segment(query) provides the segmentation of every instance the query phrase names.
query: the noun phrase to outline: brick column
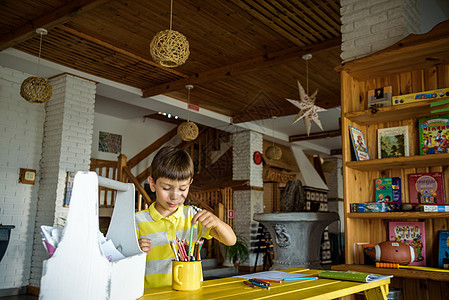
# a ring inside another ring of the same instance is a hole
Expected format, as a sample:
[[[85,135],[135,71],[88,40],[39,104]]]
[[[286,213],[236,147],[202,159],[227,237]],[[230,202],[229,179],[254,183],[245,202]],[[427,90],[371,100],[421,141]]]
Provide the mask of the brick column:
[[[96,86],[94,82],[70,75],[64,74],[50,80],[53,90],[52,98],[46,105],[46,116],[44,126],[43,153],[40,163],[41,167],[35,228],[34,242],[31,269],[30,285],[39,287],[43,260],[48,258],[41,241],[40,225],[50,225],[63,224],[68,212],[67,208],[63,207],[66,176],[68,171],[89,171],[94,117],[94,109]]]
[[[244,131],[233,134],[233,180],[249,180],[249,186],[247,190],[240,190],[234,191],[234,225],[236,234],[244,238],[250,245],[250,256],[248,260],[240,265],[254,267],[255,259],[254,247],[251,246],[255,241],[257,234],[258,222],[253,221],[253,213],[263,213],[263,168],[262,164],[256,165],[253,160],[253,155],[255,151],[263,152],[263,135],[252,131]],[[262,264],[261,256],[259,254],[258,265]]]
[[[362,57],[386,48],[410,34],[411,33],[420,33],[420,19],[419,0],[341,0],[341,21],[342,43],[341,48],[342,52],[341,57],[345,62]]]

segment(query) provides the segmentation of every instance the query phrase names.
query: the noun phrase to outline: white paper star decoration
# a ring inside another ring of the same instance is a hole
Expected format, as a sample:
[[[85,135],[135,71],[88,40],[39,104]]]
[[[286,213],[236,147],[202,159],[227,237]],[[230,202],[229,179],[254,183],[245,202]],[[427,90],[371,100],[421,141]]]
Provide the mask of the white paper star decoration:
[[[308,96],[298,80],[298,84],[300,99],[300,101],[296,100],[286,99],[291,103],[300,109],[300,110],[294,121],[291,123],[293,124],[300,120],[300,119],[304,117],[304,121],[306,128],[308,137],[310,133],[311,123],[312,121],[319,126],[320,129],[323,130],[318,114],[318,112],[327,110],[315,105],[315,100],[318,90],[318,89],[310,96]]]

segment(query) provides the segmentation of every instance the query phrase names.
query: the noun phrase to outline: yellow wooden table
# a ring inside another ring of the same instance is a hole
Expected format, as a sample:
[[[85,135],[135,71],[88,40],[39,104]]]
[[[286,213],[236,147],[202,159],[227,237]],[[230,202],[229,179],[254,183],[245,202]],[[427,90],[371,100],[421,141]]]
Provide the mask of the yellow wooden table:
[[[375,300],[385,299],[388,292],[388,286],[391,279],[386,279],[368,283],[345,281],[326,279],[320,279],[304,281],[294,281],[279,283],[272,283],[270,290],[268,290],[258,287],[254,289],[243,284],[244,279],[233,277],[204,281],[200,290],[189,292],[185,292],[172,290],[171,286],[150,289],[146,290],[143,296],[138,300],[173,299],[244,299],[246,300],[255,299],[333,299],[360,292],[364,292],[368,300],[377,299]],[[281,270],[289,272],[315,275],[319,274],[322,270],[314,270],[294,268],[294,269]]]

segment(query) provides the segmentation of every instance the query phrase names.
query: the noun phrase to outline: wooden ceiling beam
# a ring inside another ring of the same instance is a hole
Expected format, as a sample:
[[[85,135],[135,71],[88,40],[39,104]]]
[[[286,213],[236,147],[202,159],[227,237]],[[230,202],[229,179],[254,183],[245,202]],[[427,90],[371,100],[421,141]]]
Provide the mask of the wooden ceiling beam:
[[[133,58],[169,73],[185,78],[189,76],[173,69],[169,68],[163,67],[152,60],[148,59],[136,54],[129,51],[106,42],[79,31],[71,28],[61,24],[58,28],[75,35],[79,37],[97,44],[102,46],[106,48],[122,54]]]
[[[342,130],[338,129],[337,130],[333,130],[320,132],[310,134],[309,136],[306,134],[289,136],[289,142],[305,141],[309,140],[326,138],[331,137],[341,136],[341,131]]]
[[[75,1],[67,1],[67,3],[49,12],[47,12],[9,31],[0,37],[0,51],[10,47],[12,47],[37,35],[35,31],[38,28],[43,28],[50,30],[56,26],[67,22],[71,19],[80,14],[89,11],[110,1],[111,0],[77,0]]]
[[[254,58],[241,62],[211,70],[200,73],[196,73],[188,78],[182,79],[168,83],[143,89],[143,98],[145,98],[182,89],[188,84],[199,84],[221,80],[227,78],[259,69],[269,67],[277,64],[284,63],[289,60],[301,57],[304,54],[313,53],[335,47],[340,47],[341,43],[341,37],[339,37],[318,43],[301,47],[294,47]]]

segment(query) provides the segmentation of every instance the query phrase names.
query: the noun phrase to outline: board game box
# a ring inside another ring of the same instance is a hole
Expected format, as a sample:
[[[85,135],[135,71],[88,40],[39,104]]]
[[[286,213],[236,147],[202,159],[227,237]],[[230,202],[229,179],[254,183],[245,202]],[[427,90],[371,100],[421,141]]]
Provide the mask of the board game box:
[[[444,89],[433,90],[416,93],[409,94],[396,96],[393,96],[392,103],[394,105],[398,105],[418,102],[421,101],[444,99],[449,98],[449,88],[442,88]]]
[[[419,132],[420,154],[423,155],[443,153],[449,153],[449,116],[441,116],[437,117],[423,118],[418,120]]]

